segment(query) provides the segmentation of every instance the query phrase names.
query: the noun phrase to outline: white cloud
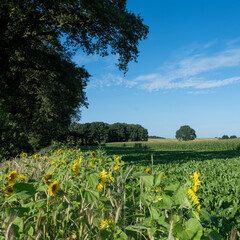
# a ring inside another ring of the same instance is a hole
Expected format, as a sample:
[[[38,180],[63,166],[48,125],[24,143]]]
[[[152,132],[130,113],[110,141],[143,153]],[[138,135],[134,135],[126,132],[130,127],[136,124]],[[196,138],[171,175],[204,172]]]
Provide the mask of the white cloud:
[[[137,86],[140,88],[146,89],[150,91],[162,89],[182,88],[186,88],[205,89],[229,85],[240,81],[240,71],[238,76],[231,76],[224,74],[220,78],[217,73],[228,70],[235,67],[240,67],[240,47],[236,47],[223,50],[218,52],[214,54],[205,53],[205,49],[210,47],[214,45],[214,42],[210,42],[209,44],[205,44],[202,48],[202,52],[200,54],[198,48],[198,53],[191,53],[191,55],[183,57],[177,60],[178,61],[164,63],[156,72],[145,75],[141,75],[135,78],[129,86]],[[205,76],[210,74],[212,76]]]
[[[91,79],[90,84],[89,82],[88,87],[92,88],[96,88],[101,87],[101,88],[105,86],[110,87],[114,85],[114,86],[123,84],[126,80],[122,77],[121,76],[110,73],[103,75],[99,78],[95,78]]]

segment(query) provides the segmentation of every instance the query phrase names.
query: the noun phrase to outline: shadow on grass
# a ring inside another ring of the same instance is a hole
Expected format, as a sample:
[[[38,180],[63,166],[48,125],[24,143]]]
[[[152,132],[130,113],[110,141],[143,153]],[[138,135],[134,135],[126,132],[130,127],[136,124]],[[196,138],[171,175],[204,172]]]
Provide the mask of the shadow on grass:
[[[140,148],[118,147],[102,147],[107,153],[109,155],[121,155],[124,162],[131,164],[147,165],[151,164],[151,155],[153,155],[154,164],[164,164],[176,162],[180,163],[184,163],[193,160],[198,161],[202,161],[214,159],[223,159],[240,157],[240,150],[234,150],[212,151],[180,151],[176,150],[172,151],[158,151],[151,149]]]

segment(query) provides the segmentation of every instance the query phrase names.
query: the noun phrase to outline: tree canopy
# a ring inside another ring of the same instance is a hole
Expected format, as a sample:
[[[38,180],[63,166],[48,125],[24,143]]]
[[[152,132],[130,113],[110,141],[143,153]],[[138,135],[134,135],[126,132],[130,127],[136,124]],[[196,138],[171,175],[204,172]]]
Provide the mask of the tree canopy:
[[[179,130],[176,131],[176,137],[178,140],[182,140],[186,141],[193,140],[197,137],[194,129],[193,129],[189,126],[187,125],[183,125],[185,126],[181,126]]]
[[[60,141],[67,141],[72,139],[74,144],[79,145],[94,145],[109,142],[115,142],[138,141],[148,141],[148,132],[145,128],[138,124],[134,124],[120,123],[109,124],[102,122],[93,122],[91,123],[87,123],[81,124],[77,123],[73,123],[70,128],[70,132],[62,138],[60,138]]]
[[[20,151],[32,150],[49,144],[51,140],[67,131],[72,119],[80,118],[80,107],[88,105],[85,91],[90,75],[84,67],[79,67],[71,60],[76,51],[80,49],[87,54],[98,54],[104,57],[111,53],[118,56],[118,68],[126,73],[129,61],[136,61],[139,53],[138,48],[139,41],[145,39],[148,33],[148,26],[144,25],[142,18],[126,9],[126,1],[122,0],[62,0],[54,1],[33,0],[29,1],[25,0],[5,0],[0,2],[0,85],[0,124],[1,128],[0,149],[4,156],[14,155]]]

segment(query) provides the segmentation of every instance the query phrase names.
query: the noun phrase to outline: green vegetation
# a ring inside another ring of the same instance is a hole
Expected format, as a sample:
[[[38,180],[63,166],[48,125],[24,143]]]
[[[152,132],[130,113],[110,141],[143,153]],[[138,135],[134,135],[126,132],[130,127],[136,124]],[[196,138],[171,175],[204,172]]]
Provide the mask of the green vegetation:
[[[80,124],[78,123],[73,123],[70,127],[70,132],[64,136],[59,138],[60,144],[65,143],[69,143],[72,141],[72,145],[87,145],[87,146],[103,144],[107,142],[115,142],[138,141],[146,141],[148,138],[148,131],[139,124],[133,124],[119,123],[109,124],[102,122],[93,122],[91,123]]]
[[[193,140],[197,137],[194,129],[190,128],[190,126],[186,125],[182,126],[181,126],[179,130],[176,131],[176,137],[178,140],[182,140],[186,141]]]
[[[3,190],[0,200],[1,215],[0,220],[2,228],[0,232],[0,240],[13,235],[18,239],[36,238],[43,239],[75,239],[148,239],[153,237],[157,239],[167,239],[171,237],[181,240],[234,239],[233,235],[240,237],[240,180],[238,176],[240,169],[240,150],[230,150],[239,144],[240,140],[216,140],[216,141],[161,143],[115,143],[107,144],[94,151],[97,147],[85,146],[79,150],[75,148],[68,149],[64,147],[46,150],[29,157],[23,154],[14,160],[1,162],[0,170],[0,186]],[[200,149],[208,145],[208,150]]]
[[[109,54],[118,55],[118,68],[126,73],[129,61],[136,61],[139,53],[138,48],[139,41],[146,38],[148,31],[148,26],[144,25],[142,18],[126,9],[126,1],[118,0],[80,0],[72,1],[68,0],[50,1],[20,1],[10,0],[1,2],[0,7],[0,87],[0,124],[1,128],[0,145],[0,158],[14,156],[20,152],[25,151],[29,152],[49,145],[51,141],[66,133],[71,122],[80,118],[80,108],[88,105],[85,91],[90,75],[84,67],[79,67],[72,61],[72,57],[79,49],[87,54],[98,54],[103,57]]]

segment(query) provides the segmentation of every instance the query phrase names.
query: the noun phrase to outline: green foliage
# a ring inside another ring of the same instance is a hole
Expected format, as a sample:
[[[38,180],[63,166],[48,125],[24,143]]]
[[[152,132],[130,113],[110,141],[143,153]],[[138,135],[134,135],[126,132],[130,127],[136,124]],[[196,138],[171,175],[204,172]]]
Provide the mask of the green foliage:
[[[224,135],[223,134],[222,139],[229,139],[228,135]]]
[[[107,0],[88,0],[66,1],[60,0],[57,4],[53,1],[20,1],[10,0],[0,2],[0,84],[0,124],[1,128],[0,145],[0,158],[13,156],[22,151],[32,151],[48,145],[51,141],[66,133],[72,120],[80,118],[80,108],[87,105],[85,90],[90,76],[84,67],[78,67],[71,60],[74,53],[79,49],[89,54],[99,54],[104,57],[110,53],[118,56],[118,68],[126,72],[129,61],[136,60],[139,53],[138,48],[139,41],[146,38],[149,28],[143,24],[143,19],[130,12],[126,8],[126,1],[119,0],[115,1]]]
[[[165,180],[160,172],[149,175],[140,169],[135,171],[133,167],[126,167],[119,157],[106,155],[103,151],[89,152],[83,152],[79,150],[63,148],[49,152],[41,156],[22,157],[18,164],[11,162],[1,164],[1,176],[5,175],[2,170],[7,170],[7,178],[0,179],[0,185],[3,189],[3,196],[0,200],[1,215],[0,220],[1,224],[0,237],[7,236],[9,231],[11,236],[21,240],[27,237],[35,238],[39,235],[43,238],[56,239],[80,238],[89,239],[126,239],[133,238],[141,240],[141,236],[160,239],[165,239],[168,235],[182,239],[197,239],[202,236],[203,228],[198,218],[198,214],[194,214],[194,207],[189,199],[187,191],[188,185],[173,184],[165,185]],[[52,185],[57,182],[60,188],[52,195],[53,189]],[[23,177],[20,173],[24,173],[28,182],[20,182]],[[18,171],[18,175],[11,175],[10,169]],[[6,189],[11,187],[13,191],[7,194]],[[9,179],[14,180],[11,186]],[[115,168],[116,164],[121,166],[117,169]],[[47,177],[47,173],[52,175]]]
[[[182,126],[181,126],[179,130],[176,131],[176,137],[178,140],[182,140],[186,141],[193,140],[196,138],[196,134],[194,129],[190,128],[190,126],[186,125]]]
[[[69,134],[65,136],[65,140],[71,136],[73,145],[85,145],[89,146],[102,144],[108,142],[115,142],[138,141],[147,141],[148,136],[148,132],[145,128],[138,124],[133,124],[119,123],[109,124],[101,122],[94,122],[90,123],[81,124],[77,123],[73,123],[70,127],[70,131]],[[64,140],[58,139],[63,142]],[[69,144],[71,142],[66,142]]]

